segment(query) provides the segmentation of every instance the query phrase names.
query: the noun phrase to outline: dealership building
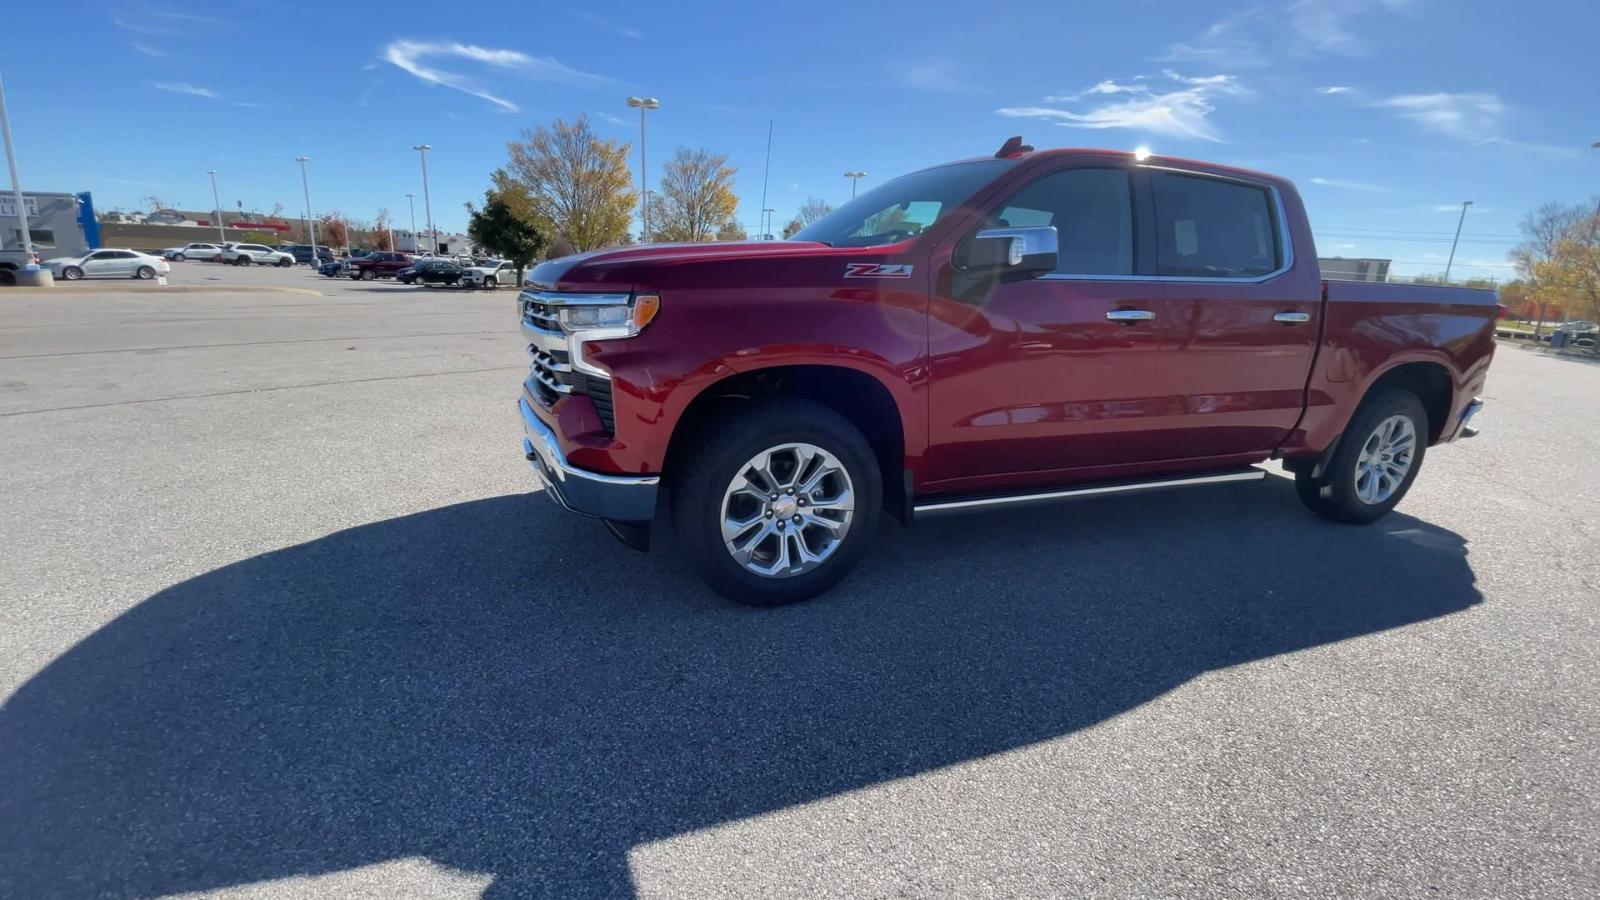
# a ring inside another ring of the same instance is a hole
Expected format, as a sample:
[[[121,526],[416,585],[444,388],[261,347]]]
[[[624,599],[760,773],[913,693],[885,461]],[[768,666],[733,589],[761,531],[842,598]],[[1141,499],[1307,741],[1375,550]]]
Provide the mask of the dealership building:
[[[90,192],[67,193],[24,192],[23,198],[29,233],[36,251],[41,258],[81,255],[102,245]],[[14,193],[0,194],[0,249],[21,249],[25,247]]]

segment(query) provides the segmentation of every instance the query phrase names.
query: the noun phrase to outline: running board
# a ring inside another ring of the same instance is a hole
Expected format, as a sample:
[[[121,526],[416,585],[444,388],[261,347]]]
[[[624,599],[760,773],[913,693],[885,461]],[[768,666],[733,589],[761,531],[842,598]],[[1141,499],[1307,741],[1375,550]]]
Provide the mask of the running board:
[[[962,499],[935,500],[914,505],[914,519],[928,518],[999,509],[1019,509],[1093,497],[1138,493],[1182,487],[1260,481],[1268,475],[1264,469],[1249,467],[1241,469],[1201,474],[1194,474],[1146,480],[1091,484],[1036,493],[1000,495]]]

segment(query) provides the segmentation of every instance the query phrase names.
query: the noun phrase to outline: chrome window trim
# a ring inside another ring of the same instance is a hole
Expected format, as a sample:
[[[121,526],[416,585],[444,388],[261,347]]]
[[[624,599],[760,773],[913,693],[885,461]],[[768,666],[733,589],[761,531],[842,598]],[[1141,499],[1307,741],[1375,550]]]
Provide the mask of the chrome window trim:
[[[1210,178],[1268,192],[1275,209],[1282,246],[1282,262],[1275,271],[1255,276],[1204,276],[1079,274],[1051,273],[1039,276],[1041,280],[1070,281],[1122,281],[1188,283],[1216,283],[1259,284],[1275,279],[1289,272],[1294,266],[1294,249],[1285,208],[1280,191],[1275,185],[1259,183],[1224,175],[1166,166],[1141,166],[1137,168],[1192,177]]]
[[[569,293],[524,289],[519,294],[519,298],[526,297],[544,305],[559,306],[604,306],[629,305],[632,300],[632,293]]]

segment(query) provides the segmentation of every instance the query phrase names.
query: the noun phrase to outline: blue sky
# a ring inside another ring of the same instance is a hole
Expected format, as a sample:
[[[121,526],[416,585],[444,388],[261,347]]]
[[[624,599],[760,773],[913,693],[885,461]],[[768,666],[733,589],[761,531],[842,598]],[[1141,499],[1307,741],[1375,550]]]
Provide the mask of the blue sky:
[[[463,201],[478,200],[508,141],[528,126],[587,112],[601,133],[637,143],[638,114],[624,105],[629,93],[659,97],[648,131],[652,177],[674,146],[703,146],[728,154],[739,170],[740,218],[753,233],[759,217],[768,121],[775,121],[767,202],[781,224],[807,196],[847,199],[849,168],[867,171],[862,187],[927,164],[991,152],[1017,132],[1036,146],[1150,147],[1155,151],[1264,169],[1294,178],[1310,208],[1321,255],[1390,256],[1402,272],[1442,271],[1461,200],[1473,200],[1456,272],[1506,277],[1505,258],[1522,214],[1545,200],[1580,201],[1600,193],[1599,54],[1600,4],[1570,0],[1512,3],[1477,0],[1276,0],[1215,4],[1168,0],[1119,3],[520,3],[492,0],[449,9],[436,3],[277,4],[132,0],[34,5],[27,33],[71,38],[15,42],[2,62],[23,181],[30,190],[93,190],[99,206],[133,208],[151,195],[188,208],[211,207],[207,168],[217,168],[224,205],[302,211],[297,155],[311,156],[312,205],[369,219],[384,206],[404,225],[408,191],[424,219],[417,143],[427,142],[433,211],[442,229],[464,227]]]

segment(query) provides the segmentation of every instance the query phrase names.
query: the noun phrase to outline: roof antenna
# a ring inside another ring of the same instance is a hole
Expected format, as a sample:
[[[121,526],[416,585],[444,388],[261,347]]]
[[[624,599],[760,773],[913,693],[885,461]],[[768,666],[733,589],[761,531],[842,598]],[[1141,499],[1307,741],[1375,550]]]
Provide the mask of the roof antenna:
[[[1001,159],[1020,154],[1034,151],[1033,146],[1022,143],[1022,136],[1009,137],[994,157]]]

